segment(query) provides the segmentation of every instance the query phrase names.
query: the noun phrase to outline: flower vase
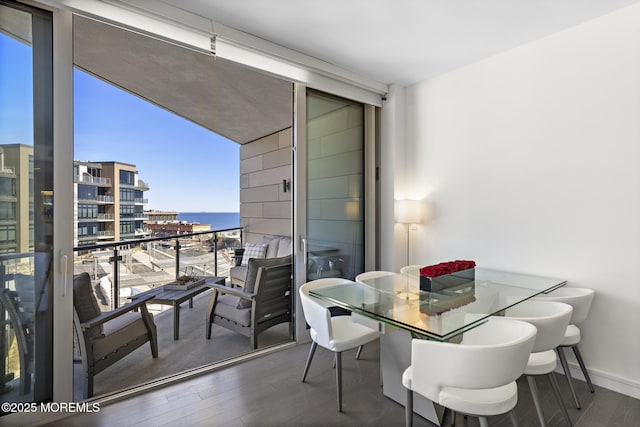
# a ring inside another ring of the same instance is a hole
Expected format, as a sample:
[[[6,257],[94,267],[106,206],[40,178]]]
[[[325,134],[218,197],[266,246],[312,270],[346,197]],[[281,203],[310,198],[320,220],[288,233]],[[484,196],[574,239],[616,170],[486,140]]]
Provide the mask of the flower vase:
[[[469,269],[463,270],[448,274],[432,277],[420,276],[420,291],[437,292],[449,288],[458,286],[475,280],[475,271],[474,267]]]

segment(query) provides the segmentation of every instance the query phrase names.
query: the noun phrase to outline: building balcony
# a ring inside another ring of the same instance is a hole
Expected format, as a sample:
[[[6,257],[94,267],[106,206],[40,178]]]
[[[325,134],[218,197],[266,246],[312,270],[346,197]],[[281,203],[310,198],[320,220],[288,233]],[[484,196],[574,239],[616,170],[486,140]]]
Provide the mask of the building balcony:
[[[148,215],[141,213],[134,213],[132,214],[120,214],[120,219],[123,220],[148,220]]]
[[[89,184],[94,184],[100,186],[111,186],[111,179],[109,178],[96,177],[89,175],[75,175],[74,178],[74,182],[78,183]]]
[[[78,202],[87,203],[99,203],[97,204],[107,203],[111,204],[114,203],[114,196],[99,195],[94,198],[80,198],[80,196],[77,200]]]
[[[114,214],[102,213],[98,213],[96,219],[100,221],[112,221],[115,219]]]
[[[96,203],[98,202],[96,198],[86,198],[78,197],[77,201],[79,202],[86,203]]]
[[[135,188],[144,191],[148,191],[150,188],[148,184],[144,181],[142,180],[138,180],[138,182]]]
[[[93,243],[95,243],[96,239],[97,239],[95,235],[91,234],[93,235],[79,235],[78,238],[79,245],[85,245]]]
[[[96,236],[99,238],[112,238],[115,236],[115,232],[111,230],[101,230],[96,232]]]

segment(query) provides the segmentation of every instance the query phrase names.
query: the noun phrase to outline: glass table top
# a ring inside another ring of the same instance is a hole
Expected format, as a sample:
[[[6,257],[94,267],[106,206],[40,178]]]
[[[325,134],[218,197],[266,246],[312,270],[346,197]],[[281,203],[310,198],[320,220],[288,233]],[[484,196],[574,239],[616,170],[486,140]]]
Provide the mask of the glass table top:
[[[566,281],[562,279],[514,273],[476,267],[474,280],[466,279],[462,282],[450,283],[445,286],[433,286],[432,291],[420,290],[420,277],[417,271],[404,274],[399,273],[310,291],[311,295],[376,320],[405,329],[430,339],[446,341],[465,331],[484,323],[489,316],[501,314],[503,310],[542,293],[547,293],[565,285]]]

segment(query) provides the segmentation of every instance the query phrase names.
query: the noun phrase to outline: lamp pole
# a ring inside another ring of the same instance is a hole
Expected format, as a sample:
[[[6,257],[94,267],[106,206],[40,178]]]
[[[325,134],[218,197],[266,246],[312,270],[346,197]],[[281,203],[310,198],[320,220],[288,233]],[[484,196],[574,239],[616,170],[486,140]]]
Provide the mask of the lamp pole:
[[[410,265],[411,264],[410,259],[410,229],[411,225],[409,222],[407,225],[407,248],[406,265]]]

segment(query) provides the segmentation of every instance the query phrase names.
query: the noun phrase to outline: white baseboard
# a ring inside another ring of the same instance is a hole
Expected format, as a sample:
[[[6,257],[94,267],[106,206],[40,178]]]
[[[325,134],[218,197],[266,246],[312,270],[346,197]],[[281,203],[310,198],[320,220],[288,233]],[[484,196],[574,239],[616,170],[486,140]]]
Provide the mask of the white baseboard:
[[[587,369],[591,380],[593,384],[640,400],[640,383],[605,372],[592,369]],[[577,380],[586,381],[578,364],[569,362],[569,367],[571,371],[572,378]],[[562,366],[558,363],[556,371],[563,374]]]

